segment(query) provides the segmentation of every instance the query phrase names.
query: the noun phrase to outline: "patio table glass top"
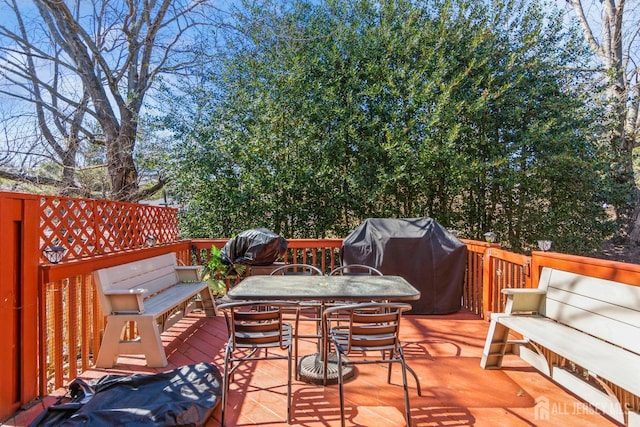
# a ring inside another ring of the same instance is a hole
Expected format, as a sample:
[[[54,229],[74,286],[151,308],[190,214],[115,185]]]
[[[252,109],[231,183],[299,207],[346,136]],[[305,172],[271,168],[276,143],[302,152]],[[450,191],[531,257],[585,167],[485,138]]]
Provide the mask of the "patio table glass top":
[[[420,298],[420,292],[401,276],[371,276],[367,275],[339,276],[314,276],[302,274],[298,275],[279,275],[275,276],[261,275],[247,277],[229,291],[227,297],[233,300],[331,300],[364,301],[379,300],[402,301],[416,300]]]

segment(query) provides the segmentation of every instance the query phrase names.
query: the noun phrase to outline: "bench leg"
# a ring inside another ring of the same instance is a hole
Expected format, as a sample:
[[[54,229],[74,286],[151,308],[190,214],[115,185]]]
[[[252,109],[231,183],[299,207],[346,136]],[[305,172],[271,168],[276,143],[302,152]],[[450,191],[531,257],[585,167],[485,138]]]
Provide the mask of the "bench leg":
[[[159,330],[156,321],[151,317],[145,317],[137,323],[140,339],[139,344],[142,348],[140,352],[145,354],[148,367],[164,367],[168,365]]]
[[[127,321],[109,315],[105,328],[104,336],[103,336],[96,361],[96,367],[101,368],[113,368],[119,353],[119,343],[120,343],[123,330]]]
[[[506,327],[498,322],[495,318],[492,318],[486,340],[480,365],[484,369],[497,369],[501,368],[510,330]]]
[[[151,316],[136,316],[135,320],[127,316],[108,316],[105,332],[102,340],[96,361],[96,367],[101,368],[112,368],[120,354],[145,354],[148,367],[164,367],[168,365],[159,330],[155,319]],[[139,338],[131,341],[123,341],[122,336],[123,330],[127,323],[132,320],[136,322],[139,334]]]
[[[207,317],[213,317],[217,316],[217,310],[214,298],[213,297],[210,289],[207,285],[201,292],[200,290],[200,295],[204,310]]]
[[[609,385],[596,376],[590,376],[599,384],[599,388],[595,387],[590,383],[559,366],[554,366],[551,371],[551,376],[554,381],[571,391],[574,394],[588,402],[590,406],[598,409],[621,424],[625,425],[625,412],[621,404],[619,399]]]

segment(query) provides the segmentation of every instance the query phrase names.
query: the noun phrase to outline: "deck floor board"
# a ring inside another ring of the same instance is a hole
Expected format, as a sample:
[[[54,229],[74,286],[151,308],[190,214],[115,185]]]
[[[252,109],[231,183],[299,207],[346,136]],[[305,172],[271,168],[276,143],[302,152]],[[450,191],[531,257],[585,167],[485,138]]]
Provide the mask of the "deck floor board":
[[[470,313],[461,312],[449,315],[406,315],[403,320],[402,338],[408,363],[419,374],[424,396],[418,397],[413,378],[409,376],[412,422],[415,427],[440,426],[614,426],[618,425],[598,413],[587,404],[555,384],[515,356],[507,356],[502,370],[482,370],[479,365],[489,323]],[[254,364],[246,364],[237,371],[228,399],[227,426],[255,426],[286,427],[286,361],[262,361]],[[120,357],[114,369],[92,369],[83,373],[82,378],[96,378],[111,373],[131,374],[160,372],[191,363],[214,362],[222,369],[226,331],[223,317],[208,318],[196,313],[184,318],[162,336],[169,362],[166,368],[147,368],[142,356]],[[399,369],[395,367],[391,385],[386,383],[386,367],[381,365],[359,365],[356,377],[345,384],[347,426],[404,426],[404,403]],[[313,385],[293,380],[293,419],[291,425],[310,427],[331,427],[340,425],[338,385],[326,386]],[[12,426],[25,425],[55,399],[51,395],[30,410],[18,414],[3,425]],[[315,351],[313,340],[303,339],[300,344],[300,356]],[[219,427],[220,412],[218,408],[207,422],[206,427]],[[311,323],[305,322],[302,327],[311,328]],[[538,407],[541,400],[545,408]]]

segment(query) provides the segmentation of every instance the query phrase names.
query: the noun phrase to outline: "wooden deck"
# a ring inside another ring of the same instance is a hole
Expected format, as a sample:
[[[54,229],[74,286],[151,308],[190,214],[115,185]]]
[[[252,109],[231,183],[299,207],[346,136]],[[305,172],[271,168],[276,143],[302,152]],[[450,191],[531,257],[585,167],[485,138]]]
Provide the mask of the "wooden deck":
[[[435,316],[407,315],[403,321],[403,340],[407,361],[420,377],[424,396],[418,397],[413,379],[409,376],[413,426],[613,426],[618,425],[596,412],[592,407],[563,390],[514,356],[507,356],[503,370],[484,371],[479,366],[481,353],[488,326],[487,322],[472,314],[461,312],[456,314]],[[246,364],[238,370],[230,391],[227,416],[228,426],[286,426],[286,366],[284,361],[262,361],[254,364]],[[146,368],[143,357],[121,357],[114,369],[96,369],[85,372],[82,378],[97,378],[109,373],[129,374],[158,372],[197,362],[212,361],[222,366],[226,330],[223,317],[207,318],[194,313],[182,320],[162,336],[167,350],[169,366],[162,369]],[[345,385],[347,426],[404,426],[404,405],[399,369],[395,368],[391,386],[386,383],[386,365],[360,365],[355,378]],[[341,425],[337,385],[325,386],[311,385],[293,380],[293,399],[294,413],[291,425],[310,427],[330,427]],[[55,396],[49,396],[28,410],[22,411],[3,425],[12,426],[26,426],[44,407],[55,400]],[[315,343],[306,340],[301,343],[301,355],[315,351]],[[219,426],[219,408],[208,421],[207,426]]]

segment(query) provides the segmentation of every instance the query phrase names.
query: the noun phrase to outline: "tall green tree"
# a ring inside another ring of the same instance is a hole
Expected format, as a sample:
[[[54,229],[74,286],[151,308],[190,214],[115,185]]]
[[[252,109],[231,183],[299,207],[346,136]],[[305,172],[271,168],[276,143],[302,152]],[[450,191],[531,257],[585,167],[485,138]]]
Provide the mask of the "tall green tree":
[[[343,236],[367,217],[431,216],[444,225],[460,230],[465,237],[478,238],[492,228],[511,249],[527,250],[537,238],[552,236],[558,246],[586,252],[607,230],[601,206],[606,188],[594,136],[599,132],[593,125],[594,106],[584,90],[582,75],[572,74],[565,65],[581,63],[575,35],[562,29],[560,16],[546,14],[536,1],[504,1],[482,2],[445,0],[424,2],[398,1],[293,1],[285,3],[268,1],[244,6],[236,24],[244,32],[230,35],[226,51],[229,55],[208,75],[214,97],[207,98],[208,114],[184,128],[173,122],[183,141],[175,167],[187,178],[178,181],[177,190],[185,204],[184,217],[194,235],[230,235],[247,227],[266,226],[288,237]]]

